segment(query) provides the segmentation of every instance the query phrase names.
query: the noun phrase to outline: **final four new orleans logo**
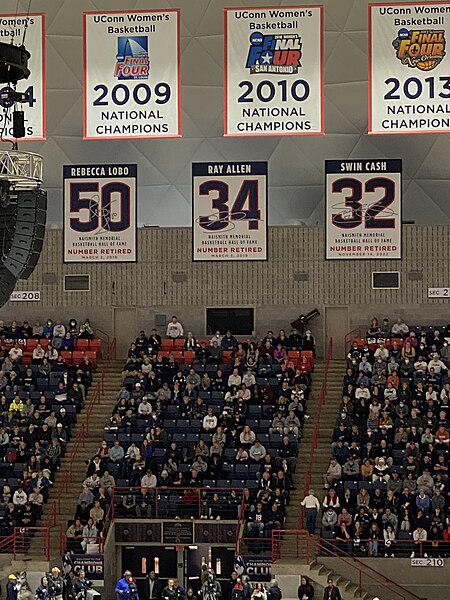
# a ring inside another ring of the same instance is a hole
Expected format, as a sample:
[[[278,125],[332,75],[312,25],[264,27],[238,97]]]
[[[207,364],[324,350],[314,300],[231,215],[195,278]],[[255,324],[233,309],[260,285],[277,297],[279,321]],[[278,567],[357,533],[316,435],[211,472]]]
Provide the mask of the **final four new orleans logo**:
[[[398,37],[391,43],[396,51],[396,55],[403,65],[425,71],[429,71],[437,67],[444,57],[446,44],[445,34],[445,30],[422,30],[401,28],[398,32]]]
[[[258,73],[272,73],[295,74],[301,66],[302,50],[302,46],[301,37],[297,34],[277,34],[265,35],[259,32],[253,32],[250,37],[250,45],[247,58],[246,65],[251,74]]]

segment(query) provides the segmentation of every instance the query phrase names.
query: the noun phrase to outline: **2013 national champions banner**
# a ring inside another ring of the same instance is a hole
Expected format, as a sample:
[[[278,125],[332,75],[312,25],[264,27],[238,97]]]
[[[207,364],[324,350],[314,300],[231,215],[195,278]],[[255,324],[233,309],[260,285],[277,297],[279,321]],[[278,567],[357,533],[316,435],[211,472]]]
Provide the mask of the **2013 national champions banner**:
[[[92,165],[68,165],[63,167],[64,209],[64,263],[120,262],[136,262],[136,218],[137,164],[94,164]]]
[[[324,134],[323,101],[323,6],[306,6],[235,8],[225,9],[225,103],[224,130],[226,136],[293,135]]]
[[[412,2],[409,3],[369,4],[369,133],[376,134],[421,133],[448,133],[450,129],[450,60],[447,46],[450,27],[450,2]]]
[[[326,259],[401,259],[401,235],[402,231],[401,214],[401,189],[402,163],[400,159],[378,160],[347,159],[325,161],[326,185]]]
[[[23,110],[25,114],[25,137],[20,141],[41,141],[46,139],[46,112],[45,102],[46,98],[45,79],[45,14],[18,14],[16,15],[0,15],[0,41],[6,43],[20,46],[25,38],[25,45],[31,56],[28,62],[28,67],[31,73],[28,79],[19,82],[17,90],[26,93],[28,101],[20,105],[19,110]],[[0,98],[0,127],[3,139],[13,139],[12,109],[6,110],[12,106]],[[0,89],[0,94],[8,88],[7,84],[3,84]]]
[[[267,180],[268,166],[267,162],[206,162],[192,164],[193,248],[193,261],[232,261],[267,260]]]
[[[144,138],[181,137],[180,74],[180,13],[179,9],[84,13],[84,120],[83,139]]]

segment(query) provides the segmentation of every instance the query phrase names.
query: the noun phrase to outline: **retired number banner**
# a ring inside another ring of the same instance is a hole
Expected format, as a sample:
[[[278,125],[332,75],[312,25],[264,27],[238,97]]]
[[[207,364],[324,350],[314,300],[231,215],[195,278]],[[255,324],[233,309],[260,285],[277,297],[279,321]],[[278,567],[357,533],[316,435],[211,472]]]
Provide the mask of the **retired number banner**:
[[[148,10],[84,13],[84,118],[83,135],[84,139],[144,138],[181,137],[180,77],[179,20],[179,9]]]
[[[19,104],[19,110],[23,110],[25,114],[25,137],[19,141],[41,141],[46,139],[46,122],[45,101],[46,97],[45,84],[45,18],[44,14],[16,15],[0,15],[0,42],[20,46],[25,36],[25,47],[30,52],[31,56],[28,62],[28,67],[31,73],[28,79],[20,80],[17,86],[17,92],[24,92],[27,96],[27,102]],[[0,129],[3,133],[1,138],[9,140],[13,139],[13,120],[11,103],[0,98]],[[3,82],[0,86],[0,95],[10,89],[7,84]]]
[[[99,165],[71,165],[63,167],[64,187],[64,263],[118,262],[136,262],[136,210],[137,166],[133,164],[101,164]]]
[[[193,261],[256,260],[267,260],[267,162],[216,162],[212,163],[192,163],[193,245]]]
[[[410,2],[412,3],[369,4],[369,133],[374,134],[448,133],[450,129],[450,61],[447,46],[447,29],[450,29],[450,2]]]
[[[357,160],[350,159],[325,161],[326,185],[326,259],[401,259],[401,182],[402,164],[401,160]]]
[[[225,107],[224,130],[226,136],[295,135],[324,134],[323,113],[323,6],[303,6],[240,8],[225,9]]]

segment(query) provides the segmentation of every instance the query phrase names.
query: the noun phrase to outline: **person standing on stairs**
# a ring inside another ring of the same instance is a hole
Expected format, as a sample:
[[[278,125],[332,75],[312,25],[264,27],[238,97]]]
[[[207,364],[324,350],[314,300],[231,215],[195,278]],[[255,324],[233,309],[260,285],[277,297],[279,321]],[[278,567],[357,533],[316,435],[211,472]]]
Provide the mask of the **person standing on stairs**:
[[[305,496],[301,502],[301,506],[305,507],[306,513],[306,526],[309,533],[311,535],[315,533],[317,516],[320,509],[320,504],[318,498],[314,494],[314,490],[311,488],[309,491],[308,495]]]
[[[334,579],[329,578],[327,587],[324,588],[323,600],[341,600],[341,595],[340,591],[338,587],[334,585],[333,580]]]

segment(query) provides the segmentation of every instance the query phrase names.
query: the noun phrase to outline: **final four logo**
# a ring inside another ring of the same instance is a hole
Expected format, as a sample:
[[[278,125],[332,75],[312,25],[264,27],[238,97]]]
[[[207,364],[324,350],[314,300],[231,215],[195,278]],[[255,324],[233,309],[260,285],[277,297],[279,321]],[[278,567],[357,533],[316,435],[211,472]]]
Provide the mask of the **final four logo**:
[[[446,43],[444,30],[419,30],[402,28],[398,32],[398,37],[391,43],[396,50],[396,56],[404,65],[424,71],[430,71],[439,65],[445,55],[445,49]]]
[[[246,65],[251,73],[273,73],[294,74],[298,72],[298,68],[301,67],[302,47],[301,37],[297,34],[281,34],[265,35],[258,32],[253,32],[250,37],[250,45]]]
[[[126,37],[118,36],[118,49],[116,57],[116,62],[114,76],[120,80],[125,80],[148,79],[149,73],[148,36],[142,36]]]

